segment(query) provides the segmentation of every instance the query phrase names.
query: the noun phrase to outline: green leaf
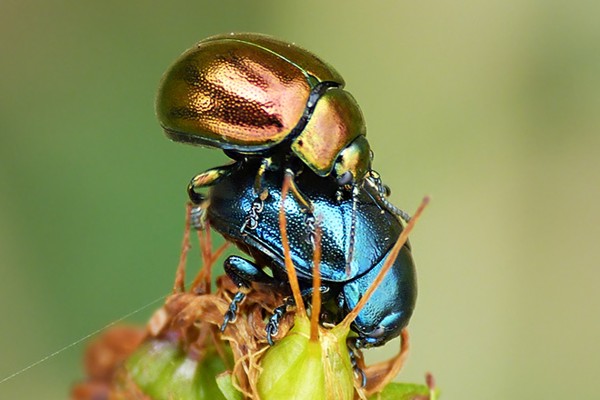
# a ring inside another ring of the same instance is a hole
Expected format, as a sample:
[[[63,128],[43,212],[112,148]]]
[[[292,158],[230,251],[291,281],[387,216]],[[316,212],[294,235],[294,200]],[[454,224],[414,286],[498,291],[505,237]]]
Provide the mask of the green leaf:
[[[233,386],[231,374],[228,370],[227,372],[220,374],[216,379],[217,384],[223,395],[225,396],[226,400],[243,400],[243,396],[241,392],[240,392]]]
[[[426,396],[430,394],[430,390],[426,385],[407,383],[398,383],[394,382],[389,384],[379,393],[377,393],[369,397],[369,400],[411,400],[416,396]],[[438,397],[438,390],[436,389],[429,400],[436,400]]]

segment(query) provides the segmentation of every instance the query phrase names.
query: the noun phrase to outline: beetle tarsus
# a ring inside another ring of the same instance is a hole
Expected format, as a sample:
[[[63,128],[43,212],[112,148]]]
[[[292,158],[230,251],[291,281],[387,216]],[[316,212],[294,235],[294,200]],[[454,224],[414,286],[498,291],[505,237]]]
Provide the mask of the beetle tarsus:
[[[363,388],[366,387],[367,379],[367,377],[365,373],[362,369],[358,364],[357,358],[355,352],[355,350],[351,347],[348,348],[351,363],[355,377],[355,378],[361,382],[361,386],[359,387]]]
[[[278,307],[273,310],[273,314],[270,318],[266,326],[267,338],[268,343],[272,346],[274,344],[273,340],[273,336],[277,335],[279,327],[279,324],[281,320],[287,312],[288,307],[291,307],[295,305],[294,298],[291,296],[284,299],[284,303]],[[311,297],[314,291],[312,287],[301,290],[301,296],[304,302]],[[325,294],[329,292],[330,288],[326,286],[321,286],[319,290],[321,294]]]
[[[315,235],[316,229],[315,224],[316,220],[313,214],[309,213],[308,212],[305,216],[304,221],[306,226],[307,232],[306,230],[305,242],[313,246],[313,249],[315,246]]]
[[[241,234],[245,234],[246,229],[255,230],[258,226],[260,215],[264,208],[264,202],[261,195],[260,197],[255,198],[252,204],[249,212],[245,219],[240,231]]]
[[[237,318],[237,312],[239,303],[243,301],[246,295],[243,291],[238,291],[235,295],[231,302],[227,311],[224,316],[224,320],[220,328],[220,332],[224,332],[226,328],[229,323],[234,323]]]
[[[287,311],[287,303],[275,309],[273,314],[270,318],[267,324],[266,329],[266,334],[267,340],[270,346],[274,346],[273,336],[277,336],[279,329],[279,324],[282,318]]]
[[[268,343],[272,346],[274,343],[272,337],[277,335],[279,328],[279,323],[283,317],[287,312],[288,307],[293,306],[295,303],[293,297],[290,296],[284,299],[284,303],[278,307],[273,310],[273,314],[270,318],[266,328],[267,338]],[[303,299],[307,295],[308,289],[302,292]],[[309,291],[312,292],[312,289]]]

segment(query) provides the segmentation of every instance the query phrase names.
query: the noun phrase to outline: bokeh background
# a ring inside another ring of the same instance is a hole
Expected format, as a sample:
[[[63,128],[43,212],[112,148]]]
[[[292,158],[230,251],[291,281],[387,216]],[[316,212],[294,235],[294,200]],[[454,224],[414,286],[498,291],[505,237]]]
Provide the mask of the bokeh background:
[[[304,45],[338,68],[361,106],[368,124],[368,136],[376,155],[375,167],[393,190],[393,202],[411,212],[426,193],[434,199],[412,237],[420,282],[420,299],[411,325],[412,353],[400,380],[422,382],[425,371],[433,371],[447,399],[525,399],[596,398],[600,361],[599,252],[600,200],[600,5],[597,1],[509,0],[346,2],[216,1],[125,2],[33,1],[2,0],[0,8],[0,380],[166,294],[170,289],[180,247],[187,180],[194,174],[227,160],[220,152],[172,143],[161,132],[153,112],[155,91],[163,70],[184,50],[208,35],[232,31],[257,31]],[[0,399],[66,399],[71,384],[80,377],[84,341],[0,385]],[[143,324],[157,303],[126,319]],[[396,350],[397,343],[372,355],[381,358]]]

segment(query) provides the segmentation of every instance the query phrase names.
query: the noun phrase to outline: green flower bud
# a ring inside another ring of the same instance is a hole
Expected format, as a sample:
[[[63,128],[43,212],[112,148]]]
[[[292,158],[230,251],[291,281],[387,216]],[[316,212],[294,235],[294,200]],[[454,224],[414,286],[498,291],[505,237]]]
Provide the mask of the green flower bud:
[[[350,359],[346,341],[349,330],[337,327],[330,329],[319,328],[319,335],[318,340],[310,340],[310,322],[308,318],[296,316],[295,324],[288,334],[267,351],[261,363],[262,372],[258,381],[258,391],[262,400],[280,399],[301,400],[312,399],[316,400],[325,399],[350,400],[354,398],[354,386],[353,369]]]
[[[216,376],[225,371],[226,367],[221,358],[214,349],[209,348],[199,361],[193,359],[176,343],[164,340],[152,340],[143,344],[128,360],[125,365],[126,373],[129,381],[133,382],[139,390],[153,400],[169,400],[173,399],[184,400],[225,399],[216,382]]]

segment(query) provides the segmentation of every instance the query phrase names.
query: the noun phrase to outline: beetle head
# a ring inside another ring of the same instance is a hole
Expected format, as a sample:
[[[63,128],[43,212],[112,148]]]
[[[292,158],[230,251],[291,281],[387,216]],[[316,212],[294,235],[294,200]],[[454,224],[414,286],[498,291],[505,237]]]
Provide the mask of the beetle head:
[[[399,324],[400,316],[398,313],[392,313],[384,318],[379,324],[373,327],[359,326],[359,324],[354,324],[353,329],[358,332],[358,337],[356,339],[355,344],[357,348],[366,348],[380,346],[384,344],[392,338],[397,337],[401,329]]]
[[[358,136],[353,142],[340,152],[334,166],[334,170],[337,181],[340,186],[351,185],[353,186],[362,181],[371,169],[371,152],[369,144],[365,136]]]

